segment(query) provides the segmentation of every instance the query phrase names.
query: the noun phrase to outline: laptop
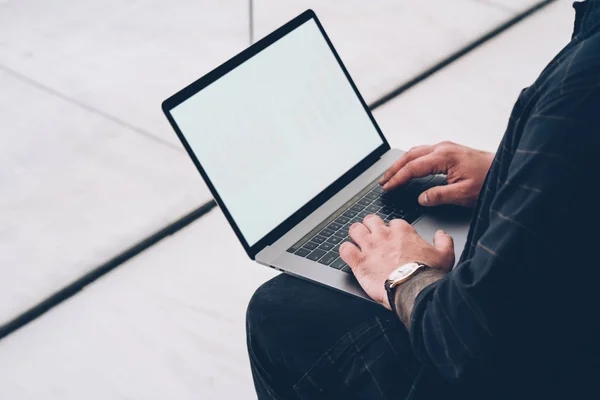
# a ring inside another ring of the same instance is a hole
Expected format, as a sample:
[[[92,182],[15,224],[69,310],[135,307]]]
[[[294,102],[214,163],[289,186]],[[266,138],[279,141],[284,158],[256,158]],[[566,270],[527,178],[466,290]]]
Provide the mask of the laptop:
[[[393,191],[384,192],[378,184],[379,178],[404,152],[390,147],[313,11],[308,10],[163,102],[162,109],[250,258],[263,265],[353,295],[369,300],[339,255],[339,246],[348,238],[348,227],[369,214],[377,214],[386,222],[395,218],[406,219],[426,239],[431,241],[436,230],[442,229],[454,237],[455,249],[460,252],[465,244],[470,216],[454,207],[425,209],[418,205],[417,196],[432,185],[446,184],[443,176],[433,176],[417,179]]]

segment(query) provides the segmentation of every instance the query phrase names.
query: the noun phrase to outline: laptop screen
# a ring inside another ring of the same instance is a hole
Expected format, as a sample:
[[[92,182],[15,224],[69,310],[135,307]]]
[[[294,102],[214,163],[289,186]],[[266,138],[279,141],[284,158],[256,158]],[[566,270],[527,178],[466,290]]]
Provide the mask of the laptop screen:
[[[249,246],[252,246],[382,144],[382,140],[315,22],[311,19],[203,89],[171,110],[171,115],[205,171]]]

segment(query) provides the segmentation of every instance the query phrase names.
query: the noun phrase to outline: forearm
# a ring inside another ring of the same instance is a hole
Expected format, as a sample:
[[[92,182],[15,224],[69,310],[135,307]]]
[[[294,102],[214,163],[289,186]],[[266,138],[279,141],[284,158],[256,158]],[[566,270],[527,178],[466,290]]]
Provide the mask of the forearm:
[[[401,284],[396,288],[395,297],[395,303],[397,314],[407,329],[410,328],[411,315],[414,307],[416,298],[423,289],[429,285],[443,278],[445,274],[441,271],[432,268],[428,268],[407,281]]]

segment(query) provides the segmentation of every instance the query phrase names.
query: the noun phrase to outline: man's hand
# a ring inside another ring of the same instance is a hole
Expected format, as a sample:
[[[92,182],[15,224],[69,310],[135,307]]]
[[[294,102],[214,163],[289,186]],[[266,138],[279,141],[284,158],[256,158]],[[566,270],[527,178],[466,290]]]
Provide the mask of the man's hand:
[[[443,142],[438,144],[414,147],[407,152],[398,160],[391,167],[384,175],[380,181],[383,189],[388,190],[407,183],[412,179],[433,174],[447,174],[448,185],[434,187],[422,193],[418,199],[420,204],[424,206],[432,206],[444,204],[451,204],[474,208],[487,173],[495,155],[491,153],[477,150],[450,142]]]
[[[403,264],[416,261],[437,269],[447,272],[454,266],[455,257],[452,237],[441,231],[436,232],[433,246],[419,236],[413,227],[404,220],[398,219],[390,221],[388,227],[377,215],[369,215],[364,218],[363,223],[354,223],[349,230],[349,235],[355,244],[346,241],[340,248],[341,258],[349,265],[361,286],[370,297],[387,308],[391,310],[384,285],[385,281],[391,272]]]

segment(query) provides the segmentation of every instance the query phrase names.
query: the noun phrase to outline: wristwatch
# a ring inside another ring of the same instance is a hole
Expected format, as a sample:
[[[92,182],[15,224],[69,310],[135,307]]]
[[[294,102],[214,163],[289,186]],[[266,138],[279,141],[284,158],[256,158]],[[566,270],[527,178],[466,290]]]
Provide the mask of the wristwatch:
[[[402,283],[405,282],[428,267],[427,265],[417,262],[411,262],[403,265],[393,271],[385,282],[385,288],[387,292],[388,298],[389,303],[392,311],[396,312],[395,297],[395,288]]]

